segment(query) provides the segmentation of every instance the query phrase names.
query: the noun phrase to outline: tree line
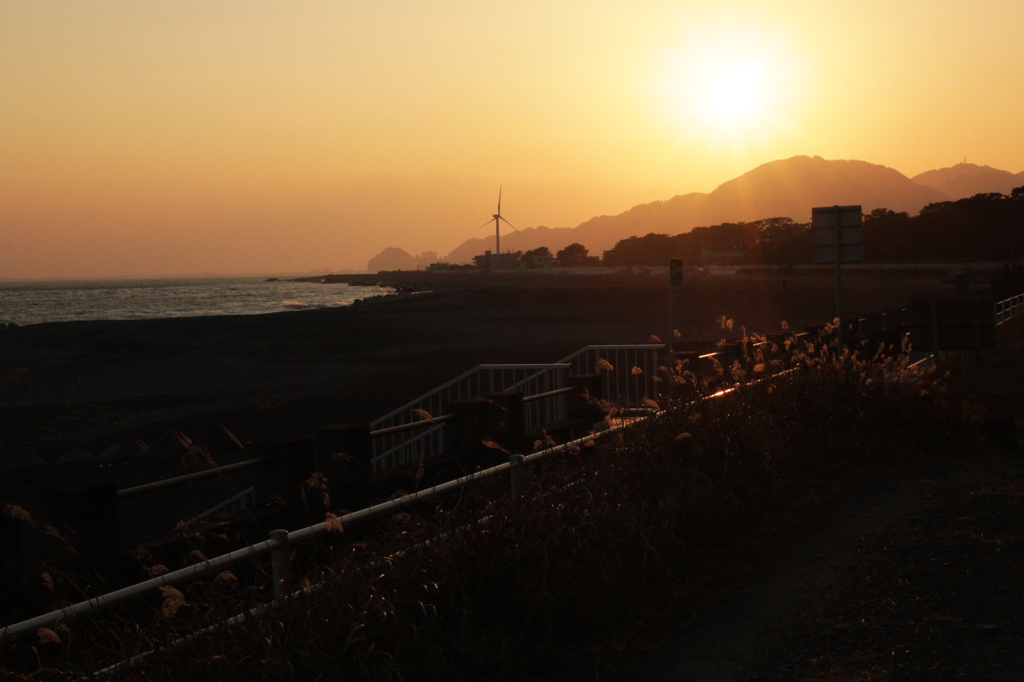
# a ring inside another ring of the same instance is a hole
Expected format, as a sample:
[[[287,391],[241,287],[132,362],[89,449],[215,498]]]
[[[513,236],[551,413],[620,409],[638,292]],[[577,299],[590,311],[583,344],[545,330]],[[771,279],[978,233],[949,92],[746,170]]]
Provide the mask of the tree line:
[[[869,262],[901,262],[984,261],[1015,262],[1024,257],[1024,186],[1014,189],[1009,196],[998,193],[979,194],[965,199],[929,204],[916,216],[884,209],[876,209],[864,218],[865,260]]]
[[[989,193],[958,200],[929,204],[916,216],[879,207],[863,217],[865,262],[884,263],[985,261],[1014,262],[1024,257],[1024,187],[1018,187],[1008,195]],[[813,241],[810,223],[797,223],[788,217],[776,217],[749,222],[731,223],[696,228],[675,236],[651,233],[643,237],[632,236],[619,242],[603,254],[603,264],[614,266],[664,265],[670,258],[681,258],[686,265],[699,265],[708,254],[731,252],[743,254],[743,262],[754,265],[791,265],[811,263]]]
[[[561,267],[581,267],[595,265],[594,261],[589,255],[588,249],[579,243],[573,243],[560,250],[556,254],[552,254],[548,247],[543,246],[523,252],[518,250],[511,255],[516,255],[519,266],[528,269],[547,267],[554,265]],[[473,261],[478,265],[482,264],[486,256],[476,256]]]
[[[741,252],[745,254],[744,261],[749,264],[775,263],[784,264],[795,264],[809,261],[812,243],[809,223],[797,223],[786,217],[776,217],[750,222],[732,223],[694,228],[688,232],[673,236],[652,233],[642,237],[633,236],[619,242],[610,250],[604,252],[603,261],[605,265],[619,266],[640,265],[664,265],[668,259],[681,258],[685,265],[699,265],[705,252]]]

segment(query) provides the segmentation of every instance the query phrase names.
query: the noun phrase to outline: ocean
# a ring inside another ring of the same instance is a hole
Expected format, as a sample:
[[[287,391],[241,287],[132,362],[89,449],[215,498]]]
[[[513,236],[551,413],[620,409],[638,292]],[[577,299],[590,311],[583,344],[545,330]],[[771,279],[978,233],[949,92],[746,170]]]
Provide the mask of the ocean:
[[[47,322],[93,320],[113,320],[226,315],[248,315],[350,305],[354,300],[389,293],[385,288],[284,281],[267,281],[263,278],[198,278],[186,279],[0,282],[0,321],[26,325]]]

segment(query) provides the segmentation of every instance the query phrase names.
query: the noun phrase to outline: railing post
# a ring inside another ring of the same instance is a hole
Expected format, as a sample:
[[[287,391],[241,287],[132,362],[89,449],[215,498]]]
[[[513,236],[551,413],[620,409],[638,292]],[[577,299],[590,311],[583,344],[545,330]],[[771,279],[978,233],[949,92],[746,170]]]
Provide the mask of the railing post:
[[[488,404],[480,398],[450,402],[448,408],[455,418],[451,425],[451,436],[446,445],[450,445],[452,452],[457,458],[468,461],[481,456],[482,440],[486,433],[487,411]]]
[[[504,445],[510,450],[524,448],[524,408],[522,391],[513,393],[498,393],[487,396],[486,419],[485,425],[486,435],[496,442]]]
[[[269,532],[270,540],[276,542],[277,546],[272,549],[271,555],[273,588],[275,598],[281,598],[290,593],[291,585],[290,554],[287,530],[279,529]]]
[[[514,454],[509,457],[509,465],[511,493],[513,500],[518,499],[522,494],[524,471],[524,463],[525,457],[521,454]]]

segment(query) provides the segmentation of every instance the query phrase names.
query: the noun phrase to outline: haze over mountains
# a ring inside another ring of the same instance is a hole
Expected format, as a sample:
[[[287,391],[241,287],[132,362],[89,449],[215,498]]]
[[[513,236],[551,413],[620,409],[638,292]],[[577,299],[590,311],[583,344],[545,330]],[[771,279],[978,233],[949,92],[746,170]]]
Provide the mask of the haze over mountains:
[[[1024,172],[1015,174],[987,166],[979,166],[965,162],[951,167],[924,172],[911,178],[916,183],[937,189],[953,200],[969,197],[981,193],[997,192],[1003,194],[1009,194],[1014,188],[1024,185]]]
[[[388,247],[368,262],[367,271],[372,272],[378,272],[384,270],[409,270],[424,269],[429,265],[438,261],[437,252],[429,251],[413,256],[401,249],[393,247]]]
[[[878,207],[915,214],[930,203],[959,199],[990,191],[1008,194],[1015,187],[1024,185],[1024,172],[1015,174],[985,166],[963,163],[947,168],[929,171],[910,178],[891,168],[857,160],[827,160],[820,157],[797,156],[767,163],[722,184],[710,193],[692,193],[661,201],[638,205],[618,215],[594,217],[574,228],[531,228],[502,234],[502,249],[516,251],[546,246],[553,252],[575,242],[585,245],[592,255],[600,255],[622,239],[654,233],[679,234],[695,227],[776,217],[789,217],[798,222],[808,222],[812,206],[860,204],[866,213]],[[469,239],[440,260],[454,264],[469,263],[474,256],[494,248],[494,236]],[[383,253],[371,261],[370,271],[393,268],[385,267],[392,259],[381,258]],[[394,264],[408,263],[412,257],[404,253]]]

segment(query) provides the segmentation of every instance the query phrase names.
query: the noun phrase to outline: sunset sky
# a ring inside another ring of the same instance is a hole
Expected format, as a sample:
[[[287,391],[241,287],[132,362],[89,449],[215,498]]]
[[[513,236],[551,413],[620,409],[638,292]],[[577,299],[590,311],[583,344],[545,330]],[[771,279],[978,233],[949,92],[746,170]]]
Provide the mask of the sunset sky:
[[[502,213],[517,227],[563,227],[677,194],[706,191],[764,162],[802,154],[886,164],[909,176],[966,161],[1016,172],[1024,170],[1024,4],[1018,0],[951,1],[587,2],[238,1],[92,2],[2,0],[0,4],[0,279],[132,277],[363,270],[368,259],[387,246],[445,254],[469,237],[481,237],[503,186]]]

